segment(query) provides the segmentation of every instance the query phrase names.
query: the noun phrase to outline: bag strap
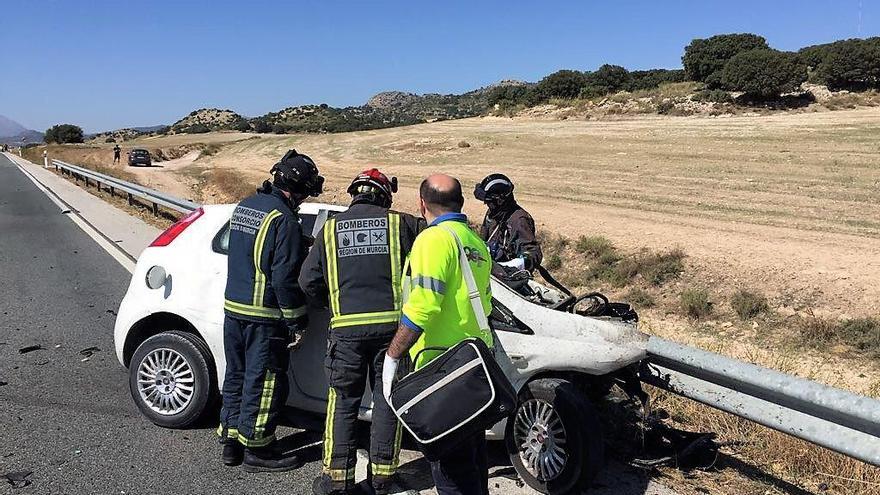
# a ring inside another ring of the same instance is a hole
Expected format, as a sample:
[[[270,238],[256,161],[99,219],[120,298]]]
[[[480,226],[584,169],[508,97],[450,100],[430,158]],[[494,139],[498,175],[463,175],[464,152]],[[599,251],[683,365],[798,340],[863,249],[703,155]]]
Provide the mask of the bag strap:
[[[487,318],[483,309],[481,295],[474,278],[472,270],[468,261],[468,257],[461,240],[454,230],[442,225],[438,225],[451,234],[457,245],[459,252],[459,261],[464,281],[468,290],[468,294],[475,317],[479,326],[480,330],[487,334],[491,332]]]

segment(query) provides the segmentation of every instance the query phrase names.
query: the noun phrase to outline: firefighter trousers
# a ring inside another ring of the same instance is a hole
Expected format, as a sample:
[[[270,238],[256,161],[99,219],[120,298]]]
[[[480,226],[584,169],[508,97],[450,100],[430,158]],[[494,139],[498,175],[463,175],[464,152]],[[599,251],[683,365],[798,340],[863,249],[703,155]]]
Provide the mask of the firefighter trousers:
[[[280,409],[284,404],[288,395],[289,333],[283,322],[255,322],[242,320],[226,315],[224,323],[224,342],[226,365],[220,426],[218,430],[221,440],[236,439],[246,447],[253,448],[266,447],[275,440],[275,430],[279,422]]]
[[[370,460],[369,471],[373,478],[388,477],[394,474],[398,466],[402,431],[398,422],[383,396],[381,374],[385,354],[391,337],[384,337],[365,340],[350,340],[335,338],[331,335],[325,360],[325,368],[329,385],[328,405],[324,436],[323,461],[323,472],[331,478],[333,489],[350,489],[354,486],[357,443],[357,417],[368,379],[371,385],[373,403],[370,442]]]

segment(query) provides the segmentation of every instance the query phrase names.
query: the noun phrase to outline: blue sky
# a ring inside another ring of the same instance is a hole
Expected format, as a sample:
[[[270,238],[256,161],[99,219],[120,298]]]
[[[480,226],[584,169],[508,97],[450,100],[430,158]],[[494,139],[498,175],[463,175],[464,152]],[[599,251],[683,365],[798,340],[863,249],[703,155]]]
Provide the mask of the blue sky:
[[[728,32],[753,32],[765,36],[773,47],[786,50],[842,38],[880,34],[880,1],[863,0],[860,30],[859,0],[621,1],[376,1],[372,2],[310,1],[103,1],[2,0],[0,35],[5,76],[0,84],[0,113],[39,131],[58,122],[77,123],[90,132],[121,127],[170,123],[199,107],[230,108],[249,117],[297,104],[326,103],[336,106],[360,105],[376,92],[390,90],[451,93],[462,92],[509,78],[534,81],[561,67],[588,70],[608,62],[634,69],[679,67],[683,48],[693,38]]]

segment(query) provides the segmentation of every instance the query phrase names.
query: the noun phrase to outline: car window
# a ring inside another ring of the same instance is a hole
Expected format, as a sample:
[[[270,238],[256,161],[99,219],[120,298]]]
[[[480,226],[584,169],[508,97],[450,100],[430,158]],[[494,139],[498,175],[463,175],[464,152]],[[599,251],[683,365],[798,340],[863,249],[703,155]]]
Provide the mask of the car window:
[[[227,222],[217,233],[212,241],[212,248],[216,253],[225,255],[228,254],[230,229]],[[306,235],[310,236],[315,223],[316,216],[311,214],[304,214],[300,216],[300,221],[303,231]]]

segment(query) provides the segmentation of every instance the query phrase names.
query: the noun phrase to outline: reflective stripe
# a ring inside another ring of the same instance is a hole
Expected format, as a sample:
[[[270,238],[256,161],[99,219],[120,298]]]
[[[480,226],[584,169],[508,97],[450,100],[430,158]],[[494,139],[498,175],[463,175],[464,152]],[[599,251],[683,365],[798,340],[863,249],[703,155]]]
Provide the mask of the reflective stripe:
[[[392,213],[388,215],[389,234],[388,232],[390,264],[391,270],[391,279],[393,299],[393,308],[399,312],[402,307],[400,278],[401,280],[401,271],[400,264],[401,260],[400,237],[400,214]]]
[[[336,328],[360,325],[388,323],[395,323],[399,321],[400,315],[400,311],[382,311],[384,312],[359,313],[337,316],[332,317],[330,323],[331,328]]]
[[[260,439],[265,431],[265,426],[268,420],[269,412],[272,405],[272,397],[274,392],[275,380],[275,373],[271,370],[266,370],[266,375],[264,380],[259,410],[254,428],[254,438]]]
[[[263,304],[263,297],[265,292],[266,276],[261,267],[261,262],[265,239],[269,228],[273,220],[281,215],[281,212],[277,210],[272,210],[264,219],[257,233],[253,249],[253,256],[255,271],[255,276],[253,296],[253,306],[259,306]]]
[[[282,318],[282,310],[275,308],[270,308],[266,307],[249,305],[235,302],[228,299],[224,301],[224,309],[230,312],[246,316],[252,316],[266,318]]]
[[[396,425],[395,437],[393,447],[392,460],[390,464],[381,464],[371,463],[372,474],[382,476],[393,476],[399,466],[399,457],[401,448],[402,434],[402,428],[399,422]]]
[[[255,439],[249,439],[239,432],[238,437],[238,441],[246,447],[253,448],[265,447],[275,441],[275,434],[269,436]]]
[[[354,467],[349,469],[325,469],[324,473],[328,475],[332,481],[336,481],[338,482],[343,481],[354,480],[356,473]]]
[[[302,306],[300,307],[291,309],[283,308],[280,309],[283,318],[288,319],[295,319],[301,317],[307,313],[307,306]]]
[[[217,428],[216,432],[219,437],[224,438],[237,439],[239,434],[237,428],[229,428],[224,431],[224,427],[222,423]]]
[[[328,403],[325,424],[323,448],[323,468],[324,472],[329,472],[331,463],[333,446],[333,428],[336,400],[336,393],[334,388],[330,387],[328,395]]]
[[[327,278],[329,294],[331,315],[340,315],[339,292],[336,241],[336,235],[335,231],[336,223],[336,219],[331,219],[327,221],[324,231],[325,251],[327,266]]]
[[[417,275],[412,278],[412,284],[432,291],[439,294],[445,294],[446,290],[446,284],[441,280],[425,275]]]
[[[390,464],[386,465],[374,464],[371,463],[371,471],[374,476],[392,476],[396,471],[396,466]]]

